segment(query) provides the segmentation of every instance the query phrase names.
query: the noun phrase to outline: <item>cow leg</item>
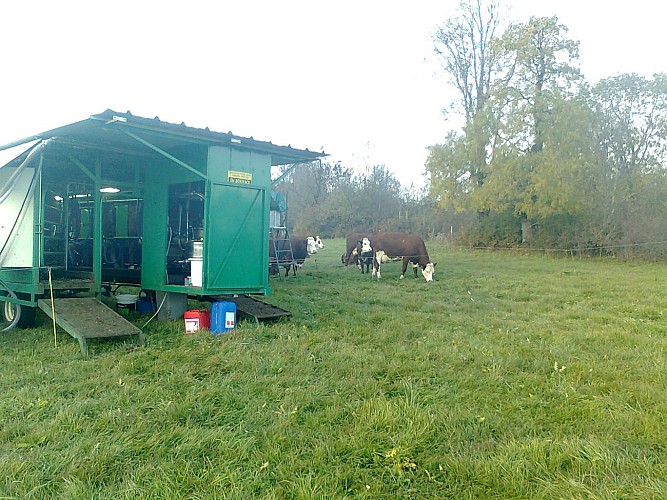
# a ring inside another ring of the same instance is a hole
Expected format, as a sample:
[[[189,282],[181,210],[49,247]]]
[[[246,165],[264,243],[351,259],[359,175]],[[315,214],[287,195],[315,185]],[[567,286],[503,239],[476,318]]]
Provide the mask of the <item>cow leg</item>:
[[[418,278],[418,270],[419,266],[420,265],[412,263],[413,267],[414,278]]]
[[[377,252],[376,254],[375,252],[375,257],[373,260],[373,269],[372,276],[375,277],[375,276],[379,279],[381,278],[380,267],[381,267],[380,263],[382,259],[383,253],[384,252]]]
[[[409,262],[409,258],[404,256],[402,259],[402,269],[400,277],[400,279],[403,279]]]
[[[356,256],[352,253],[348,254],[346,254],[345,263],[346,268],[348,268],[349,265],[354,264],[352,265],[356,264]]]

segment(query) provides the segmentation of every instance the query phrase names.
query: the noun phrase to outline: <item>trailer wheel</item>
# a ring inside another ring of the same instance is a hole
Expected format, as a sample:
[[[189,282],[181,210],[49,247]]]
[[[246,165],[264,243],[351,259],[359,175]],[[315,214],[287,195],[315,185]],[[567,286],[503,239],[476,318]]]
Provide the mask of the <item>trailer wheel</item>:
[[[36,308],[13,303],[4,300],[0,302],[0,332],[9,330],[14,327],[27,328],[34,326],[36,312]],[[0,280],[0,297],[11,297],[15,299],[19,298],[7,285],[4,281]]]
[[[21,312],[20,313],[20,317],[16,326],[16,327],[21,328],[31,328],[35,326],[37,308],[23,305],[20,305]],[[22,298],[20,294],[18,298]]]
[[[0,331],[5,331],[17,326],[20,319],[21,311],[20,305],[2,300],[0,303]],[[17,298],[16,294],[8,287],[4,281],[0,280],[0,297],[11,297],[15,299]]]

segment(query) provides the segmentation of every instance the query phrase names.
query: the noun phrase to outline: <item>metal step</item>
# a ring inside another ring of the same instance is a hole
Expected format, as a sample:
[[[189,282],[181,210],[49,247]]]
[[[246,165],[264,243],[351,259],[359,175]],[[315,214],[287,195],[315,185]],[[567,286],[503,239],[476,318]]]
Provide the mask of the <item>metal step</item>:
[[[144,336],[141,330],[94,297],[84,298],[55,298],[54,303],[56,323],[70,335],[78,340],[83,354],[88,355],[87,339],[98,338],[123,337],[137,335],[140,343],[144,345]],[[51,299],[38,299],[38,306],[52,319]]]
[[[248,317],[252,318],[255,322],[276,320],[282,317],[288,317],[293,316],[291,312],[270,304],[265,303],[247,295],[239,296],[217,296],[216,299],[234,302],[239,313]]]

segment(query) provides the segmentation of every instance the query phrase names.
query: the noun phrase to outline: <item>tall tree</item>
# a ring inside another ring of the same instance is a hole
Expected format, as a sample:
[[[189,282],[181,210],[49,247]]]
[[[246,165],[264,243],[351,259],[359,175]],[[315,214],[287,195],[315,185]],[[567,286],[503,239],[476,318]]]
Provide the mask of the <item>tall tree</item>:
[[[520,134],[516,141],[508,141],[497,148],[492,165],[493,175],[479,194],[489,206],[498,211],[511,210],[525,220],[548,217],[560,213],[577,213],[591,209],[591,191],[597,183],[600,170],[599,158],[595,153],[595,136],[592,131],[593,115],[585,102],[580,99],[567,99],[560,97],[549,100],[549,115],[540,126],[540,140],[543,148],[524,150],[515,143],[525,143],[529,141]]]
[[[500,25],[500,9],[497,1],[470,0],[461,2],[458,14],[444,22],[437,30],[434,36],[435,51],[441,58],[442,65],[451,82],[459,92],[460,104],[467,125],[472,121],[476,114],[484,108],[496,73],[499,69],[499,55],[494,46],[494,39],[499,35]]]
[[[447,20],[437,30],[434,36],[434,46],[436,54],[440,56],[443,68],[451,84],[457,89],[459,96],[457,111],[461,112],[464,118],[467,164],[468,170],[466,175],[475,186],[482,186],[487,174],[487,149],[492,135],[488,129],[484,113],[492,89],[496,80],[508,79],[511,72],[498,49],[496,41],[500,34],[502,18],[499,3],[495,0],[468,0],[461,2],[458,14]],[[430,163],[429,171],[433,173],[435,158]]]
[[[575,64],[579,54],[578,50],[579,42],[567,38],[568,29],[555,17],[531,17],[527,23],[512,24],[504,35],[502,41],[503,49],[514,59],[514,71],[507,85],[497,90],[496,96],[501,104],[507,107],[505,115],[512,119],[512,126],[508,132],[517,147],[526,151],[539,152],[545,147],[544,129],[548,124],[552,103],[556,100],[573,96],[581,79],[581,75]]]
[[[569,213],[582,210],[585,204],[582,188],[590,183],[584,181],[588,165],[593,161],[590,157],[590,134],[586,134],[590,116],[584,102],[574,99],[581,77],[575,63],[578,56],[578,43],[567,37],[567,29],[556,17],[546,18],[532,17],[526,24],[512,24],[502,38],[502,48],[514,60],[512,77],[501,87],[496,87],[490,104],[496,121],[497,138],[494,159],[491,165],[493,181],[487,183],[481,196],[487,206],[499,210],[512,209],[522,219],[522,241],[530,242],[530,229],[534,223],[531,219],[537,216],[545,217],[555,213]],[[575,125],[581,127],[575,135],[571,133]]]
[[[667,74],[656,74],[652,80],[633,74],[625,74],[604,79],[593,87],[591,94],[592,105],[598,111],[601,123],[600,145],[612,173],[638,170],[646,172],[662,167],[667,161]]]
[[[637,227],[648,228],[655,225],[655,221],[661,219],[656,213],[656,207],[665,206],[654,193],[664,193],[666,188],[664,170],[667,163],[667,75],[657,73],[651,80],[635,74],[625,74],[603,79],[594,86],[590,95],[591,106],[596,110],[598,119],[597,142],[604,164],[604,177],[601,183],[603,195],[599,197],[596,227],[598,233],[608,238],[628,238],[636,240]],[[648,236],[642,239],[652,239]]]

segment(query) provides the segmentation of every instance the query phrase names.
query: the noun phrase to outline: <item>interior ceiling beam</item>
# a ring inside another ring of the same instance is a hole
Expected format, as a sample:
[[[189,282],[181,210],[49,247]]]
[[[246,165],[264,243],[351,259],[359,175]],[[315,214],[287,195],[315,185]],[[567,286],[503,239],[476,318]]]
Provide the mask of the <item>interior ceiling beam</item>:
[[[205,180],[208,179],[207,175],[202,173],[193,167],[189,165],[156,146],[144,139],[129,131],[119,127],[118,130],[149,148],[193,173]]]
[[[85,174],[94,182],[100,181],[96,177],[94,173],[89,170],[81,161],[76,158],[72,156],[70,156],[70,160]]]

